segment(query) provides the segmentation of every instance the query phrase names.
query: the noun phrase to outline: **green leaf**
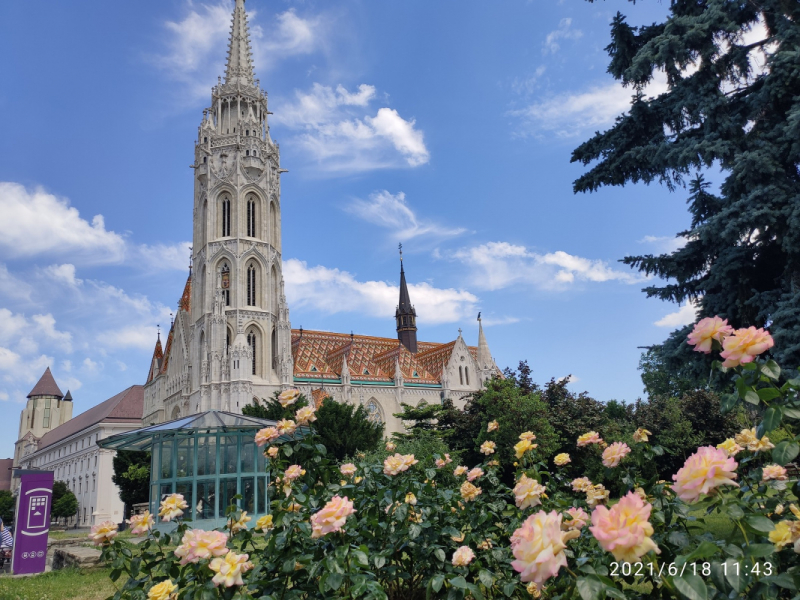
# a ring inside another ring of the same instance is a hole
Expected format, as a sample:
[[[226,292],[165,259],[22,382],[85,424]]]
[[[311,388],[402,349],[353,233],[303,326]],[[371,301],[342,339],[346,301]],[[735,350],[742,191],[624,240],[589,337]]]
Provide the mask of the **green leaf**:
[[[742,584],[741,573],[741,566],[739,562],[733,559],[729,559],[722,565],[725,578],[731,586],[736,592],[740,592]]]
[[[287,444],[283,444],[282,449],[284,455],[288,457],[293,455],[294,451],[291,445]]]
[[[781,407],[771,407],[766,410],[761,424],[764,433],[769,433],[778,427],[782,421],[783,413]]]
[[[597,577],[578,577],[576,584],[577,590],[582,600],[599,600],[602,598],[601,594],[604,590],[605,587]]]
[[[454,587],[461,589],[468,589],[468,584],[463,576],[458,576],[450,579],[450,584]]]
[[[728,586],[725,580],[723,569],[721,563],[713,562],[710,568],[711,577],[712,581],[718,590],[725,594],[729,586]]]
[[[761,373],[765,375],[771,379],[776,380],[780,377],[781,369],[777,362],[773,360],[768,360],[765,364],[761,366]]]
[[[741,507],[737,504],[733,504],[727,507],[727,514],[731,519],[738,520],[744,517],[744,513]]]
[[[757,390],[758,395],[761,400],[767,402],[776,398],[781,397],[781,392],[775,388],[770,387],[768,388],[762,388]]]
[[[747,402],[756,405],[760,405],[760,399],[758,395],[752,388],[748,388],[743,398]]]
[[[792,576],[788,573],[783,572],[777,575],[765,577],[761,581],[772,583],[780,587],[791,590],[796,590],[798,589]]]
[[[776,446],[772,451],[772,457],[775,462],[780,465],[785,465],[795,459],[800,453],[800,444],[788,440],[784,440],[776,445]]]
[[[446,560],[446,556],[444,550],[440,548],[438,548],[433,552],[436,557],[440,562],[444,562]]]
[[[707,600],[708,596],[708,591],[702,578],[693,574],[685,574],[681,576],[673,578],[673,583],[680,594],[689,600]]]
[[[785,406],[784,411],[784,416],[794,419],[800,419],[800,409],[790,408],[786,408]]]
[[[444,574],[438,573],[431,580],[431,587],[434,592],[438,593],[441,589],[445,579]]]
[[[381,555],[378,555],[373,558],[373,564],[374,562],[376,568],[381,569],[384,565],[386,561],[385,557]]]
[[[739,399],[738,395],[734,394],[725,394],[722,399],[721,404],[721,413],[726,414],[730,412],[737,406]]]
[[[505,584],[504,584],[503,588],[503,592],[506,597],[511,597],[514,593],[516,589],[516,583],[512,581]]]
[[[360,550],[355,550],[351,553],[355,560],[360,566],[367,567],[369,566],[369,561],[366,553]]]
[[[775,547],[771,544],[751,544],[745,548],[745,555],[749,557],[759,558],[771,556],[775,551]]]
[[[708,541],[703,541],[695,550],[685,557],[685,562],[690,563],[699,559],[707,558],[717,554],[720,550],[716,544]]]
[[[332,572],[327,575],[326,582],[328,589],[333,590],[337,590],[342,585],[343,579],[343,575],[340,573]]]
[[[479,572],[478,577],[481,582],[487,588],[491,588],[493,584],[494,579],[489,571],[484,569]]]
[[[766,517],[758,515],[752,515],[745,518],[745,523],[756,532],[763,533],[768,533],[775,529],[772,521]]]

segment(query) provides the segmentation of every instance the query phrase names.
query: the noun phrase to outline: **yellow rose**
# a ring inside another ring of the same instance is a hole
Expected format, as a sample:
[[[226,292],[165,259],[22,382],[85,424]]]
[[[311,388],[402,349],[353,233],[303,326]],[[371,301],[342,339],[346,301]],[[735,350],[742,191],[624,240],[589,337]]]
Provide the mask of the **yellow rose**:
[[[177,586],[170,580],[166,580],[150,588],[147,596],[148,600],[173,600],[176,596]]]

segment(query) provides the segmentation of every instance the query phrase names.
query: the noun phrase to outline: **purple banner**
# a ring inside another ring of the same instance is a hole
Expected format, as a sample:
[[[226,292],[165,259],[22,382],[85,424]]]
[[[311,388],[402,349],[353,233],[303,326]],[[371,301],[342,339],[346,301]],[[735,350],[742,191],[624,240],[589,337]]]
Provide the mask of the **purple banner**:
[[[20,477],[21,481],[19,491],[14,529],[14,536],[12,570],[14,574],[42,573],[45,569],[54,477],[54,473],[50,471],[24,470],[13,473],[15,477]]]

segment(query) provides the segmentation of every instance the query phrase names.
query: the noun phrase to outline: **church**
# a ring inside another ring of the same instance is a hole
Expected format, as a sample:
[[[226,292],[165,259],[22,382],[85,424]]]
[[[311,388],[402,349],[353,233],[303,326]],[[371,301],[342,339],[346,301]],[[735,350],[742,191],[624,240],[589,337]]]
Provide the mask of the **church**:
[[[486,380],[500,374],[491,354],[478,317],[478,346],[468,346],[461,335],[447,343],[418,341],[417,315],[408,290],[401,252],[399,297],[395,317],[396,337],[376,337],[314,330],[292,329],[284,286],[281,257],[281,179],[280,148],[270,137],[268,97],[255,75],[244,0],[235,0],[225,74],[211,90],[211,98],[196,134],[194,157],[193,240],[190,272],[179,301],[177,313],[163,345],[158,336],[144,387],[143,425],[156,424],[212,409],[238,413],[255,398],[265,399],[282,390],[295,387],[317,404],[327,397],[365,406],[371,418],[385,423],[387,435],[404,427],[393,414],[402,410],[401,403],[416,405],[452,399],[460,406],[467,395],[480,389]]]

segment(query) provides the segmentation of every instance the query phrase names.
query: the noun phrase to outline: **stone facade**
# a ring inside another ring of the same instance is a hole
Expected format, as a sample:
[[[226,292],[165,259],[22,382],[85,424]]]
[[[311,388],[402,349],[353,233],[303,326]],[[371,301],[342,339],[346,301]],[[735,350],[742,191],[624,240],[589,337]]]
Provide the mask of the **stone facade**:
[[[238,412],[254,398],[268,398],[278,391],[295,386],[317,399],[327,394],[341,401],[363,403],[375,418],[387,423],[387,434],[403,427],[391,414],[400,410],[400,403],[441,402],[443,398],[460,398],[479,389],[486,379],[498,373],[479,324],[479,346],[468,347],[461,336],[447,344],[417,342],[416,312],[411,304],[402,268],[400,298],[396,315],[397,338],[377,338],[292,330],[284,288],[281,257],[281,170],[279,148],[270,135],[267,97],[253,71],[244,0],[235,0],[225,77],[212,89],[210,105],[205,109],[195,144],[192,267],[164,348],[158,337],[144,391],[143,424],[153,424],[212,409]]]

